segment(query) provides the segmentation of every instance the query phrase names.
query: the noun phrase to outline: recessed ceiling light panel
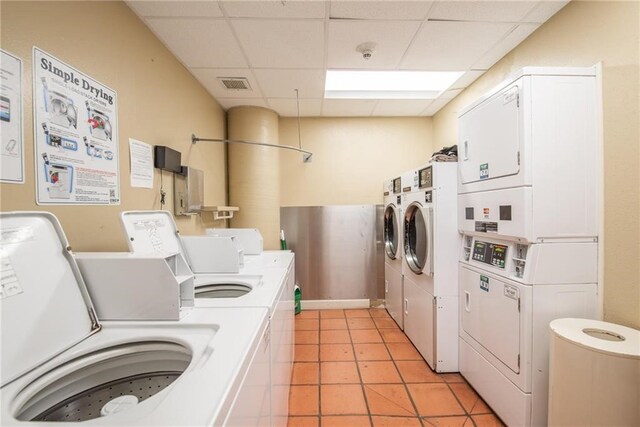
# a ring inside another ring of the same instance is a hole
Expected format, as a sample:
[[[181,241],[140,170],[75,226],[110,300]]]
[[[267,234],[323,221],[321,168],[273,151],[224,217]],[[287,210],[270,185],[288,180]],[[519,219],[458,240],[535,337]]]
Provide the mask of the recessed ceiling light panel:
[[[435,99],[441,93],[449,88],[464,72],[399,71],[361,71],[327,70],[325,86],[325,98],[360,99]]]

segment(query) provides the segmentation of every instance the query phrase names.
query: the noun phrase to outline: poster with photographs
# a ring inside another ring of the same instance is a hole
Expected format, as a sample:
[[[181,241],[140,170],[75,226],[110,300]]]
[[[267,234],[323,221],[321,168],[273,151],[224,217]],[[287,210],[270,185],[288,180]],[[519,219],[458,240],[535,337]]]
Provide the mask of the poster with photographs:
[[[120,205],[117,111],[117,95],[115,91],[52,55],[33,47],[33,94],[36,177],[36,200],[39,205],[51,204]]]
[[[0,50],[0,171],[0,182],[20,184],[24,182],[24,153],[23,130],[23,119],[22,104],[23,100],[22,77],[22,60],[6,51]]]

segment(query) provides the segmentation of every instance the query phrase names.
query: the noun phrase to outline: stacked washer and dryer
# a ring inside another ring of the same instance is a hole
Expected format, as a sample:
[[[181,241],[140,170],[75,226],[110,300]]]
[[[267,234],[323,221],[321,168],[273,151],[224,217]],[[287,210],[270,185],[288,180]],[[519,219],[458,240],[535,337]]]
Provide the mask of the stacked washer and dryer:
[[[437,372],[458,372],[458,344],[456,334],[458,327],[458,300],[457,255],[460,238],[457,229],[456,217],[451,213],[456,211],[456,186],[457,164],[449,162],[432,162],[417,169],[410,174],[410,191],[403,193],[403,228],[404,260],[402,267],[404,279],[404,331],[433,370]]]
[[[385,260],[385,306],[390,315],[402,330],[403,327],[403,287],[402,264],[402,252],[403,248],[402,231],[401,177],[397,177],[384,182],[384,238]]]
[[[398,178],[385,182],[385,200],[384,229],[386,260],[385,264],[386,306],[388,311],[432,368],[438,372],[456,372],[458,368],[458,342],[457,338],[458,318],[457,256],[459,237],[455,216],[450,213],[456,212],[456,163],[432,162],[419,168],[405,172]]]
[[[598,314],[598,244],[601,162],[599,136],[600,122],[596,72],[594,68],[525,68],[460,113],[458,120],[459,144],[458,224],[463,237],[459,253],[460,313],[460,372],[507,425],[538,426],[547,424],[550,321],[563,317],[596,318]]]

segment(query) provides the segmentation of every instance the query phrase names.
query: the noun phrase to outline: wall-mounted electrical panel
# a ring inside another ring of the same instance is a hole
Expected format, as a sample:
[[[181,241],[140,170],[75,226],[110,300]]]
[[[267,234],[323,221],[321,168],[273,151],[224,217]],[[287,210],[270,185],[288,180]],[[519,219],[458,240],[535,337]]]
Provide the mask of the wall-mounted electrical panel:
[[[181,158],[181,153],[168,147],[164,146],[154,146],[154,167],[167,171],[177,173],[182,173]]]

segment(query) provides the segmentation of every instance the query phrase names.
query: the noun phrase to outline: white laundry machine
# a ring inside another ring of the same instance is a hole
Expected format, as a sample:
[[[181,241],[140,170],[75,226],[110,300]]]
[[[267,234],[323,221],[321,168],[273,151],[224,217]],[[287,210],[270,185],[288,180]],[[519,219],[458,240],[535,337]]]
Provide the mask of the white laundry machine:
[[[206,308],[233,307],[266,307],[269,311],[273,391],[272,396],[274,420],[274,425],[286,425],[288,410],[288,398],[293,366],[295,326],[294,313],[294,253],[286,251],[264,255],[253,255],[254,261],[248,263],[251,267],[240,269],[238,274],[202,274],[207,264],[205,259],[200,259],[200,270],[195,275],[194,285],[195,307]],[[189,261],[196,257],[208,259],[210,265],[216,262],[216,258],[225,256],[225,251],[220,251],[218,246],[208,246],[207,242],[231,241],[231,237],[196,236],[192,238],[180,236],[172,214],[166,211],[129,211],[122,213],[121,217],[123,226],[131,251],[136,253],[163,252],[171,253],[179,252]],[[236,250],[234,247],[225,246],[227,255]],[[282,267],[266,267],[265,265],[278,265]],[[203,253],[208,249],[216,252]],[[243,256],[247,261],[250,256]],[[192,249],[189,253],[185,248]]]
[[[539,426],[547,424],[549,322],[560,317],[595,318],[597,314],[598,266],[599,177],[601,170],[597,84],[594,68],[525,68],[459,114],[459,139],[458,226],[463,236],[460,254],[460,372],[507,425]]]
[[[413,175],[418,179],[412,179],[414,191],[403,194],[403,205],[404,261],[402,265],[404,278],[404,331],[432,368],[438,372],[456,372],[458,368],[458,347],[456,335],[458,324],[457,256],[459,248],[459,237],[455,215],[457,186],[456,181],[457,167],[455,163],[443,163],[433,162],[418,169]]]
[[[384,238],[385,262],[385,306],[390,315],[396,322],[401,329],[403,328],[403,305],[402,276],[402,226],[401,187],[401,177],[396,178],[385,181],[383,187],[384,218],[383,216],[384,228],[383,232]]]
[[[93,304],[60,224],[53,215],[41,212],[0,213],[2,278],[0,285],[2,317],[1,332],[0,416],[3,425],[55,425],[88,422],[92,425],[242,425],[249,419],[254,425],[265,419],[267,404],[261,407],[248,397],[258,388],[269,395],[268,341],[263,339],[267,331],[267,309],[252,308],[209,310],[193,309],[179,321],[139,322],[134,321],[102,322],[96,317]],[[155,296],[149,294],[150,304]]]

